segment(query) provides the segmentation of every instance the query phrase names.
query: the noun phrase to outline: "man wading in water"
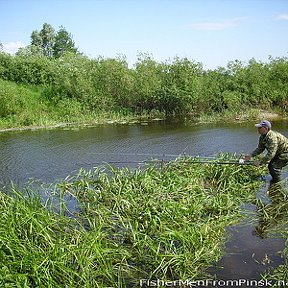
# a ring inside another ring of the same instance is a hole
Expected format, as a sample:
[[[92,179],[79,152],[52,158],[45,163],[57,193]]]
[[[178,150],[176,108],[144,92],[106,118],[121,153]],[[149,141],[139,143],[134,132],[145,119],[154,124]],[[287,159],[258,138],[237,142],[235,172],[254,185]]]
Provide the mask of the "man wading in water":
[[[281,174],[282,168],[288,164],[288,139],[284,136],[278,132],[273,131],[271,130],[272,124],[267,120],[263,120],[258,124],[254,125],[258,128],[258,133],[260,134],[258,147],[254,150],[251,154],[245,155],[244,160],[251,160],[251,158],[260,154],[266,149],[268,153],[259,161],[254,161],[254,165],[258,166],[261,164],[268,164],[268,168],[270,173],[272,177],[271,184],[275,183],[279,183],[281,180]]]

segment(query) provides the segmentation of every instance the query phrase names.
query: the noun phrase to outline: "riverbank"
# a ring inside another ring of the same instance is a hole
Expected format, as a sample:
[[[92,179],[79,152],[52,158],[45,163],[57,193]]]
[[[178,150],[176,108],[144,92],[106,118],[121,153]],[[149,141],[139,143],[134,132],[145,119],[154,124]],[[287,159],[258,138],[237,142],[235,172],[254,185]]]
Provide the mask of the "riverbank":
[[[59,99],[54,101],[48,99],[43,95],[45,88],[41,86],[23,85],[13,82],[5,81],[0,79],[0,97],[1,101],[0,108],[0,132],[9,131],[45,129],[72,127],[91,126],[101,124],[124,124],[141,123],[158,119],[162,119],[173,118],[184,122],[188,125],[192,123],[195,124],[209,123],[225,121],[234,122],[240,122],[261,119],[277,120],[286,116],[284,112],[286,108],[281,109],[282,106],[276,106],[265,110],[248,106],[243,106],[243,109],[234,106],[219,109],[220,112],[216,112],[212,109],[201,109],[179,110],[167,114],[164,110],[151,109],[147,110],[143,109],[139,111],[118,106],[105,109],[100,105],[92,109],[86,107],[88,103],[83,103],[75,99]],[[196,99],[193,105],[197,105]]]
[[[116,115],[114,118],[113,114],[111,118],[111,116],[106,118],[101,117],[97,120],[92,120],[76,122],[62,122],[53,124],[33,125],[18,127],[0,128],[0,132],[31,130],[31,131],[41,129],[50,129],[65,128],[69,129],[70,128],[72,129],[77,127],[81,127],[83,128],[88,127],[92,127],[97,125],[110,124],[138,124],[157,121],[162,121],[166,118],[165,117],[161,118],[150,118],[146,116],[137,117],[135,116],[128,116],[130,117],[125,116],[121,117],[122,116]]]
[[[127,113],[103,113],[87,115],[82,115],[79,117],[79,121],[67,122],[63,122],[59,118],[59,122],[51,120],[44,123],[32,125],[17,125],[14,127],[10,127],[13,123],[0,122],[0,132],[33,130],[44,129],[70,128],[81,127],[83,128],[97,125],[110,124],[138,124],[157,121],[162,121],[167,119],[164,114],[155,112],[153,114],[135,115]],[[179,116],[169,117],[169,119],[186,122],[187,125],[192,124],[219,123],[217,122],[227,121],[231,123],[265,119],[272,121],[278,121],[288,118],[284,114],[276,110],[274,111],[268,111],[260,109],[251,109],[240,113],[226,111],[225,113],[209,115],[191,116]]]

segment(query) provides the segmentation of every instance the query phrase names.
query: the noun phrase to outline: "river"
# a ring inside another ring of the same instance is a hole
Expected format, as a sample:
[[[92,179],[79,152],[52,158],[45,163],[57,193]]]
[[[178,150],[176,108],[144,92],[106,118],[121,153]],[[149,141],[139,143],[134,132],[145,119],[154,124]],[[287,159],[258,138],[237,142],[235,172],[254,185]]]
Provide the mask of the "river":
[[[20,185],[32,178],[50,182],[74,173],[81,167],[90,168],[103,162],[117,162],[121,165],[133,164],[126,162],[140,161],[155,158],[169,160],[180,154],[208,156],[213,156],[220,152],[242,153],[251,151],[257,143],[257,132],[253,124],[212,124],[188,126],[181,123],[174,123],[162,121],[129,125],[103,125],[87,128],[67,128],[59,129],[12,132],[0,132],[0,153],[1,157],[0,168],[1,182],[5,184],[11,181]]]
[[[113,124],[99,125],[94,127],[28,130],[4,132],[0,132],[0,152],[1,156],[0,167],[0,185],[6,187],[12,182],[21,187],[30,179],[35,179],[46,183],[50,183],[74,174],[82,167],[88,169],[98,166],[102,163],[110,163],[114,165],[136,167],[143,161],[156,158],[166,160],[170,160],[182,154],[197,156],[214,156],[221,152],[227,152],[239,154],[251,152],[256,146],[259,136],[253,122],[237,123],[230,124],[225,122],[216,124],[192,124],[186,125],[179,121],[154,121],[130,124]],[[275,237],[262,238],[253,233],[257,224],[257,207],[251,204],[245,204],[244,211],[253,211],[251,218],[255,220],[253,224],[246,222],[227,228],[230,238],[226,245],[227,255],[222,258],[219,264],[224,267],[213,270],[219,279],[236,279],[240,278],[259,279],[261,273],[267,269],[267,265],[263,262],[265,257],[269,259],[269,268],[279,265],[283,260],[278,252],[283,250],[285,243],[283,239]],[[274,129],[288,136],[287,122],[279,121],[272,124]],[[266,182],[263,182],[263,188],[258,195],[268,201],[266,194],[266,185],[271,176],[265,175]]]

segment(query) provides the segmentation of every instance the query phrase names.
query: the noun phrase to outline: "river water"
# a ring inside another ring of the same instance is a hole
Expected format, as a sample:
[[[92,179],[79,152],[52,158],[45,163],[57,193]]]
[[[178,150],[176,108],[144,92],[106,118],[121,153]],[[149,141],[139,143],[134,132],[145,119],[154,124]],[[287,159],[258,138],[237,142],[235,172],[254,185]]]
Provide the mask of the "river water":
[[[185,154],[195,156],[214,156],[221,152],[238,153],[249,153],[256,147],[259,136],[253,122],[228,124],[228,123],[197,125],[190,124],[186,125],[179,121],[154,121],[147,123],[121,124],[110,124],[81,128],[68,128],[45,130],[0,132],[0,186],[10,186],[11,181],[18,186],[24,186],[29,179],[34,179],[50,183],[74,174],[82,167],[89,169],[107,162],[117,166],[124,166],[137,167],[141,161],[152,159],[172,160],[179,155]],[[240,278],[259,279],[261,273],[267,269],[265,259],[270,259],[269,268],[279,265],[283,260],[278,252],[284,249],[284,240],[280,238],[263,238],[253,232],[257,223],[257,207],[249,204],[244,207],[244,211],[250,211],[254,212],[250,219],[255,219],[255,225],[247,222],[226,229],[230,236],[226,246],[227,255],[221,260],[213,271],[219,279],[236,279]],[[280,121],[273,123],[273,129],[279,131],[288,137],[287,122]],[[266,175],[266,182],[263,182],[263,192],[259,191],[259,197],[265,198],[266,184],[270,179],[270,175]]]

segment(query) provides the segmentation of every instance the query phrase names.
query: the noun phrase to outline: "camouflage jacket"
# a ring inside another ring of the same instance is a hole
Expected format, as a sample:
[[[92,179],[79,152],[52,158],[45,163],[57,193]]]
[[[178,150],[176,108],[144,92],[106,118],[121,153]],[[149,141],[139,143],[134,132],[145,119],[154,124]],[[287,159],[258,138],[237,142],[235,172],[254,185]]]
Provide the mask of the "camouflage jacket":
[[[267,154],[261,159],[261,163],[267,163],[273,159],[275,157],[282,160],[288,160],[288,139],[280,133],[270,130],[269,129],[268,133],[259,137],[259,142],[258,146],[251,154],[252,157],[261,154],[265,149],[267,150]]]

